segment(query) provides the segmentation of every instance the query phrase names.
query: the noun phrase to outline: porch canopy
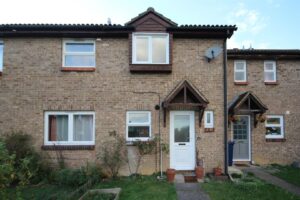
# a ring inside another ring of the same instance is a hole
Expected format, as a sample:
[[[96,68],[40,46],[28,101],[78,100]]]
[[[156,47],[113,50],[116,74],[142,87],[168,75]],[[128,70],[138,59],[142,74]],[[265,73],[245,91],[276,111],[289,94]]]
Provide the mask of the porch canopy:
[[[229,103],[228,108],[228,115],[232,116],[236,114],[254,114],[254,120],[255,118],[254,124],[256,128],[256,126],[258,121],[256,116],[264,114],[268,109],[266,105],[262,103],[262,101],[251,91],[246,91],[248,92],[244,92],[234,97],[234,99]]]
[[[183,80],[185,81],[180,82],[170,93],[165,99],[162,103],[163,110],[164,112],[163,117],[164,115],[164,126],[166,126],[166,116],[167,110],[198,110],[199,112],[199,126],[201,126],[201,123],[204,110],[209,102],[201,92],[189,82],[187,80]]]

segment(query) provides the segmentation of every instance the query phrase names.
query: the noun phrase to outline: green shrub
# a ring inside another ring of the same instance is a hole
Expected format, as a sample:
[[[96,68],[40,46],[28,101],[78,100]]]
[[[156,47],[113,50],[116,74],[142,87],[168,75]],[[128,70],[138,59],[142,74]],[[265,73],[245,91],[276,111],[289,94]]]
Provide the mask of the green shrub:
[[[14,131],[10,134],[7,134],[4,140],[6,150],[10,156],[14,156],[13,168],[14,180],[10,183],[24,185],[30,184],[34,184],[39,182],[44,179],[48,173],[49,168],[45,167],[46,166],[42,161],[41,157],[34,150],[30,142],[31,137],[23,132],[21,131]]]
[[[55,176],[54,180],[52,180],[52,184],[53,183],[60,185],[76,186],[80,186],[84,184],[88,181],[91,181],[92,183],[96,183],[101,181],[103,176],[102,170],[99,166],[90,164],[85,165],[87,166],[82,167],[79,169],[63,169],[56,171],[54,176]]]
[[[15,177],[15,171],[14,167],[15,161],[15,154],[9,155],[9,154],[8,150],[7,150],[4,142],[0,140],[0,164],[1,162],[0,169],[0,188],[4,188],[7,187],[14,181]]]

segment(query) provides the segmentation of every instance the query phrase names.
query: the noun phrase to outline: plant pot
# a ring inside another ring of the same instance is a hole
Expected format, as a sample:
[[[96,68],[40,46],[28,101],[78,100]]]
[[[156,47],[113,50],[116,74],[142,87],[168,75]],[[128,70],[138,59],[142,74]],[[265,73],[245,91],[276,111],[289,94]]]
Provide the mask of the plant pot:
[[[195,169],[195,171],[197,179],[202,179],[204,174],[204,170],[203,167],[199,166],[196,166]]]
[[[176,173],[175,169],[170,168],[168,169],[167,169],[166,173],[168,182],[174,182],[175,176],[175,171]]]
[[[214,171],[214,175],[217,176],[221,176],[222,174],[222,169],[219,167],[213,169]]]

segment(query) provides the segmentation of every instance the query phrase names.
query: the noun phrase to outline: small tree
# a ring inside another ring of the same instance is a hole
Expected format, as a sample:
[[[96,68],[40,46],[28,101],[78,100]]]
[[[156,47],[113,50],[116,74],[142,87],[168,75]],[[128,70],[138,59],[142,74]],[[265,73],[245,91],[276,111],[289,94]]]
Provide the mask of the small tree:
[[[114,131],[110,133],[111,139],[102,143],[101,147],[100,148],[100,152],[98,156],[97,157],[112,177],[115,178],[117,177],[119,173],[119,169],[121,168],[122,164],[126,162],[127,156],[126,142],[124,138],[120,136]]]

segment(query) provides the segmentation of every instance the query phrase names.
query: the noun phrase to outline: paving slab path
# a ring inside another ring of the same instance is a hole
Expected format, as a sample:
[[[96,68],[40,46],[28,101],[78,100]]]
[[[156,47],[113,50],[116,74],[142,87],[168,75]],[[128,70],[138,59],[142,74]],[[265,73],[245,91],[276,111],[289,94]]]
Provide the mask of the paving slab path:
[[[252,166],[248,167],[242,168],[242,171],[247,172],[251,172],[256,176],[261,179],[265,180],[267,182],[282,188],[296,195],[300,196],[300,187],[296,186],[285,181],[277,177],[272,175],[264,170],[260,167],[255,166]]]
[[[177,194],[178,200],[210,200],[209,196],[202,190],[199,183],[175,183],[176,192]]]

